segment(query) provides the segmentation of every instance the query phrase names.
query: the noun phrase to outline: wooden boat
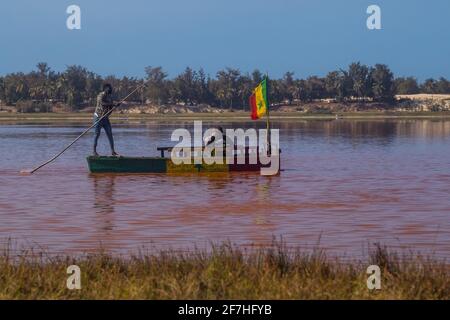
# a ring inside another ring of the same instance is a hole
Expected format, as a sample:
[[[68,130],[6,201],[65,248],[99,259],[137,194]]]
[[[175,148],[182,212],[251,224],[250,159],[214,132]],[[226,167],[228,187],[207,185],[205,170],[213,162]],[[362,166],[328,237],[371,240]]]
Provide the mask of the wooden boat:
[[[189,173],[212,172],[227,172],[238,171],[245,172],[260,171],[263,166],[258,160],[256,164],[251,164],[249,160],[249,151],[247,147],[246,152],[245,164],[238,164],[236,157],[233,164],[219,164],[206,164],[203,159],[202,164],[174,164],[170,158],[164,156],[164,151],[172,151],[170,147],[158,148],[161,153],[161,157],[139,157],[107,156],[87,156],[87,162],[91,173]]]

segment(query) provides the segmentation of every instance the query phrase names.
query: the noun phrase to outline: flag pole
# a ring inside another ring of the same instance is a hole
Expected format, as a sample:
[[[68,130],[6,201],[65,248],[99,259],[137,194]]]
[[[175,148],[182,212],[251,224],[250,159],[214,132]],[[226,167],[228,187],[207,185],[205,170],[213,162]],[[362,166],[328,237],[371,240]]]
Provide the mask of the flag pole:
[[[268,97],[269,95],[270,87],[268,74],[266,71],[266,86],[267,90],[266,95],[267,104],[266,109],[266,118],[267,134],[267,138],[266,142],[267,148],[267,154],[268,156],[271,155],[270,136],[270,120],[269,107],[270,105]]]

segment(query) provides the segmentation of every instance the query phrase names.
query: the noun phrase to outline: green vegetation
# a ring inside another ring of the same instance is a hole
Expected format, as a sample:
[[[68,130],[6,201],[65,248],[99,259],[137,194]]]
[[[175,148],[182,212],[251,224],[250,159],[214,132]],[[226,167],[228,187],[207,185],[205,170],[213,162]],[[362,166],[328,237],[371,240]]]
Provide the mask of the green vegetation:
[[[78,257],[51,257],[31,252],[24,252],[18,256],[11,256],[7,250],[0,258],[0,299],[226,299],[450,299],[449,265],[413,254],[401,257],[381,246],[376,246],[367,261],[351,262],[341,262],[337,259],[328,259],[322,250],[316,250],[311,253],[302,253],[297,250],[290,250],[281,244],[264,249],[241,249],[228,244],[224,244],[207,251],[198,250],[191,252],[162,251],[156,254],[142,254],[125,258],[101,254]],[[70,290],[66,288],[67,266],[77,264],[81,270],[81,290]],[[366,270],[369,265],[378,265],[381,269],[381,290],[368,290],[366,285],[367,277]]]
[[[209,76],[201,69],[197,71],[189,68],[171,80],[161,67],[145,67],[146,79],[124,77],[120,79],[114,76],[102,77],[80,66],[68,66],[64,72],[56,72],[51,70],[46,63],[38,63],[37,70],[26,74],[21,72],[9,74],[0,77],[0,104],[15,106],[18,112],[44,112],[66,108],[70,111],[77,111],[95,104],[95,100],[103,82],[110,82],[115,88],[115,98],[124,97],[138,85],[148,80],[147,88],[136,92],[129,100],[135,104],[149,103],[158,105],[173,104],[195,105],[202,104],[225,108],[242,110],[248,108],[248,99],[252,90],[262,79],[264,75],[258,70],[244,74],[238,69],[228,68],[218,71],[214,77]],[[309,102],[319,99],[332,99],[342,103],[348,100],[388,102],[392,102],[395,94],[411,94],[415,93],[450,94],[450,82],[443,78],[438,80],[430,79],[421,84],[413,77],[395,79],[393,74],[386,65],[380,64],[371,67],[357,63],[352,63],[347,70],[332,71],[324,77],[311,76],[306,79],[296,79],[293,72],[288,72],[280,79],[270,79],[269,86],[270,102],[275,105]]]

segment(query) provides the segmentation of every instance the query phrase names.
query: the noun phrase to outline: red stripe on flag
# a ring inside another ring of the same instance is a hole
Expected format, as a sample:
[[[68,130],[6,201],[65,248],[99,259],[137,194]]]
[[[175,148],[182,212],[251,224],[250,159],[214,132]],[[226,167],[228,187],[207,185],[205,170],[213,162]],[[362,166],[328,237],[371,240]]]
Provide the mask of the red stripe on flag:
[[[257,112],[256,97],[254,93],[250,96],[249,100],[251,111],[251,119],[254,120],[260,119],[259,118],[257,114]]]

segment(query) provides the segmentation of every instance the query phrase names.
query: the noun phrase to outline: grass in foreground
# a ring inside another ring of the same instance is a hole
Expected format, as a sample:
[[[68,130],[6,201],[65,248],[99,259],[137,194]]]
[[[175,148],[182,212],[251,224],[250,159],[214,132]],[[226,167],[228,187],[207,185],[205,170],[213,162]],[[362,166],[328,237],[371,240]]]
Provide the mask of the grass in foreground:
[[[160,252],[156,254],[142,254],[128,258],[113,257],[105,254],[90,255],[78,258],[68,257],[50,258],[42,254],[38,255],[27,253],[13,257],[6,251],[0,258],[0,299],[6,299],[450,299],[449,265],[415,255],[410,255],[401,257],[380,246],[375,247],[367,262],[343,263],[335,259],[328,259],[322,251],[318,250],[310,254],[289,250],[281,244],[269,249],[244,250],[225,243],[206,251],[197,250],[189,253],[181,253],[173,251]],[[368,291],[366,268],[373,264],[380,266],[382,278],[381,290]],[[66,286],[67,276],[67,266],[77,264],[81,270],[81,290],[69,290]]]

